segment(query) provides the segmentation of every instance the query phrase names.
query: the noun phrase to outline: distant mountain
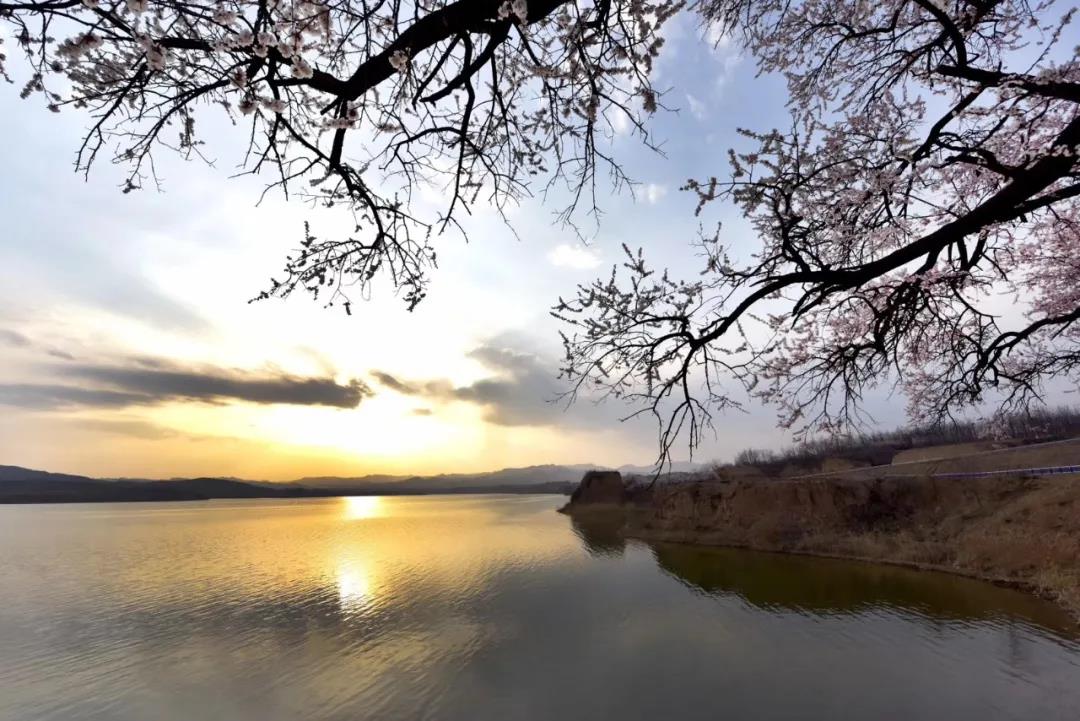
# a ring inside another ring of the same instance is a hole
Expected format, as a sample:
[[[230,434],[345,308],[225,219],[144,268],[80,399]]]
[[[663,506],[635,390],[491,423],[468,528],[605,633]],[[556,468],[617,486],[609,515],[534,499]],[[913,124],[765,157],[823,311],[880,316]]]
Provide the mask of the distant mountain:
[[[511,468],[488,472],[476,473],[441,474],[429,476],[411,476],[369,475],[357,477],[317,477],[303,478],[291,483],[308,488],[334,489],[367,492],[376,491],[394,493],[429,493],[443,491],[477,490],[487,488],[521,488],[559,483],[576,484],[586,470],[598,468],[594,465],[553,465],[549,464],[519,468]]]
[[[145,481],[141,483],[162,487],[173,488],[180,492],[197,494],[206,498],[238,498],[283,497],[305,495],[301,489],[265,482],[241,481],[229,478],[202,477],[190,479],[179,479],[163,481]]]
[[[541,466],[513,469],[477,474],[455,474],[426,477],[409,477],[374,475],[352,478],[327,477],[307,478],[287,483],[277,483],[213,477],[160,480],[138,479],[100,479],[8,466],[0,466],[0,503],[97,502],[199,500],[214,498],[274,498],[388,494],[393,495],[449,493],[570,493],[586,467],[572,466]]]
[[[417,488],[493,487],[498,486],[532,485],[563,482],[576,484],[586,469],[595,468],[595,466],[580,467],[576,466],[539,465],[522,468],[509,468],[491,472],[470,474],[442,474],[431,476],[421,476],[413,477],[401,482],[403,486]]]
[[[129,478],[101,479],[0,465],[0,503],[178,500],[202,500],[212,498],[308,497],[350,495],[408,495],[453,493],[570,493],[586,470],[610,470],[594,464],[557,465],[546,464],[519,468],[509,468],[488,472],[410,476],[375,474],[353,477],[324,476],[303,478],[288,482],[256,481],[227,477],[175,478],[164,480]],[[699,464],[679,462],[661,480],[676,480],[701,468]],[[627,476],[651,476],[655,469],[648,466],[624,465],[617,469]]]
[[[315,477],[305,477],[288,483],[311,488],[326,488],[355,487],[369,485],[382,485],[406,480],[410,476],[398,475],[373,474],[356,477],[325,476]]]
[[[75,475],[61,474],[23,468],[16,466],[0,465],[0,482],[11,481],[64,481],[71,482],[92,481],[89,477]]]
[[[308,494],[305,489],[282,487],[218,478],[201,478],[168,480],[100,479],[64,474],[58,474],[12,466],[0,466],[0,503],[91,502],[198,500],[221,498],[286,497]]]

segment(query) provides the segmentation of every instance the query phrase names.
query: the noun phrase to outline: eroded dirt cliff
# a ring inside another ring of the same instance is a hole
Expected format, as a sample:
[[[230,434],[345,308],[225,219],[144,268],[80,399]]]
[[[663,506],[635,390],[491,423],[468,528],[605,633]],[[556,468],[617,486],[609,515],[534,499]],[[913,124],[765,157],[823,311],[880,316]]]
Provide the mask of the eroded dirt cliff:
[[[581,486],[565,510],[569,513],[606,512],[619,514],[624,536],[687,543],[729,546],[860,559],[948,571],[1022,587],[1054,599],[1080,615],[1080,479],[1076,475],[1039,478],[999,477],[956,480],[927,478],[764,480],[706,481],[657,485],[651,489],[624,483],[608,474]]]

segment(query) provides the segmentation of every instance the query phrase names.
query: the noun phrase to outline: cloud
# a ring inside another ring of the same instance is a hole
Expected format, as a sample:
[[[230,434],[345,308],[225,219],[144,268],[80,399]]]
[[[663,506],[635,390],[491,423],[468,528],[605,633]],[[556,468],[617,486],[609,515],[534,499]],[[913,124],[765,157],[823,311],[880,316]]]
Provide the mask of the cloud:
[[[412,414],[418,416],[429,416],[433,415],[434,411],[429,408],[417,408],[412,410]]]
[[[710,46],[716,51],[725,51],[732,47],[733,42],[733,38],[722,23],[714,23],[707,24],[706,31],[706,38]]]
[[[371,371],[372,376],[381,385],[402,395],[423,395],[435,397],[445,397],[452,389],[452,384],[446,380],[435,380],[419,382],[404,381],[393,375],[382,371]]]
[[[488,344],[474,349],[467,355],[492,372],[490,376],[466,385],[455,385],[446,380],[405,381],[382,371],[373,371],[372,375],[383,386],[396,392],[437,402],[466,402],[482,407],[485,421],[502,426],[537,426],[556,425],[606,429],[613,428],[619,421],[618,408],[582,401],[568,407],[564,399],[566,388],[557,378],[556,363],[534,354]],[[418,409],[420,415],[429,415],[431,410]]]
[[[27,336],[15,331],[7,329],[0,329],[0,345],[5,345],[9,347],[27,349],[35,349],[40,350],[40,346],[38,345]],[[63,350],[52,348],[45,348],[44,351],[47,355],[65,360],[73,360],[76,358],[71,354]]]
[[[630,117],[621,108],[613,107],[609,107],[604,113],[604,117],[610,125],[613,132],[616,136],[623,136],[629,133],[633,126]]]
[[[370,373],[381,385],[399,393],[407,395],[412,395],[418,392],[413,386],[402,381],[391,374],[376,370]]]
[[[238,401],[259,404],[284,404],[354,408],[373,393],[367,384],[357,379],[341,384],[331,378],[298,377],[278,372],[255,373],[215,368],[184,368],[153,359],[140,359],[139,364],[117,365],[73,365],[58,367],[58,373],[66,377],[85,381],[79,385],[37,384],[0,384],[0,404],[37,409],[51,409],[76,406],[110,408],[140,405],[153,405],[171,401],[189,401],[215,403]]]
[[[602,262],[598,253],[591,249],[575,244],[564,243],[557,246],[547,255],[549,260],[555,267],[563,267],[578,270],[586,270],[598,267]]]
[[[644,186],[644,196],[648,203],[655,204],[659,202],[667,193],[667,187],[663,185],[653,183],[649,183]]]
[[[32,344],[29,338],[17,332],[5,329],[0,329],[0,344],[22,348],[31,346]]]
[[[28,409],[45,410],[76,406],[83,406],[99,408],[115,408],[148,403],[146,396],[120,391],[92,389],[50,384],[0,384],[0,405],[5,405]]]
[[[741,63],[743,57],[736,53],[728,53],[719,56],[720,69],[715,76],[715,83],[718,90],[728,83],[734,75],[737,68]]]
[[[741,53],[741,49],[730,33],[724,33],[724,26],[713,23],[706,28],[706,38],[713,56],[721,67],[714,73],[716,89],[721,88],[729,82],[743,58]]]
[[[706,104],[691,94],[687,92],[686,96],[690,111],[693,116],[699,120],[705,119],[706,115]]]

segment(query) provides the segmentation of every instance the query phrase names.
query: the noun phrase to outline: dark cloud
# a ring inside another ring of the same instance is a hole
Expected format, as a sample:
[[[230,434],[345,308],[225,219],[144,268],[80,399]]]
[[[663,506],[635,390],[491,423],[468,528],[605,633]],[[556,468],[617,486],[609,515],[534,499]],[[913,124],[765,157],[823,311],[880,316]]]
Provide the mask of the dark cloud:
[[[444,398],[452,395],[454,388],[450,382],[445,380],[433,380],[418,382],[404,381],[386,372],[376,370],[369,373],[381,385],[396,392],[404,395],[438,397]]]
[[[398,393],[439,401],[456,401],[472,403],[484,408],[485,419],[494,424],[506,426],[569,425],[581,427],[609,428],[618,423],[617,408],[583,401],[568,407],[563,397],[566,389],[557,379],[556,364],[537,355],[494,345],[483,345],[468,354],[492,371],[492,376],[464,386],[456,386],[446,380],[406,381],[383,371],[372,371],[371,375],[383,386]]]
[[[281,373],[252,373],[213,368],[185,368],[145,358],[132,365],[68,365],[57,368],[62,376],[83,381],[79,386],[48,384],[0,384],[0,404],[42,409],[76,406],[111,408],[138,405],[152,405],[170,401],[192,401],[212,403],[239,401],[261,404],[286,404],[353,408],[372,395],[370,387],[361,380],[339,383],[331,378],[299,377]]]
[[[178,399],[208,401],[240,400],[260,404],[316,405],[343,408],[356,408],[363,399],[372,395],[370,388],[358,379],[341,385],[331,378],[305,378],[282,374],[259,375],[216,369],[187,370],[163,366],[124,367],[79,365],[65,369],[67,374],[162,400]]]
[[[485,417],[489,422],[505,426],[568,424],[587,424],[593,414],[581,412],[583,408],[574,408],[572,413],[566,413],[566,403],[559,400],[566,390],[557,380],[554,364],[546,364],[537,356],[508,349],[482,345],[468,355],[494,371],[496,375],[452,390],[452,398],[484,406],[486,412]],[[610,417],[604,417],[603,424],[610,424]]]
[[[14,331],[5,329],[0,329],[0,344],[16,347],[28,347],[32,345],[30,339],[23,335]]]
[[[41,350],[41,347],[28,337],[15,331],[7,329],[0,329],[0,345],[5,345],[10,347]],[[45,348],[44,351],[49,356],[66,360],[75,360],[74,356],[62,350],[53,348]]]
[[[57,349],[51,349],[46,351],[47,355],[60,359],[70,361],[76,360],[75,356],[65,351]]]
[[[46,410],[74,406],[82,406],[102,408],[118,408],[133,405],[145,404],[150,401],[141,394],[110,390],[88,389],[61,385],[41,384],[0,384],[0,404],[30,409]]]
[[[415,395],[420,392],[418,387],[400,380],[391,374],[376,370],[371,372],[372,377],[383,386],[401,394],[410,395]]]

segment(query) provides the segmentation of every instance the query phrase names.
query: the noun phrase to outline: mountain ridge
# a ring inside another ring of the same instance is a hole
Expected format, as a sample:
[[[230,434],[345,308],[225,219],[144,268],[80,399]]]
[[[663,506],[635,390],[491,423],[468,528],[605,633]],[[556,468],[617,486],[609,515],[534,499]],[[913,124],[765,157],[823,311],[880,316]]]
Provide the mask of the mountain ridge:
[[[113,501],[200,500],[214,498],[278,498],[353,495],[415,495],[439,493],[569,493],[588,465],[562,466],[550,464],[521,468],[508,468],[484,473],[441,474],[433,476],[393,476],[385,474],[372,474],[360,477],[306,477],[293,481],[277,482],[209,476],[189,478],[151,479],[125,478],[101,478],[52,472],[9,465],[0,465],[0,503],[86,502]]]

